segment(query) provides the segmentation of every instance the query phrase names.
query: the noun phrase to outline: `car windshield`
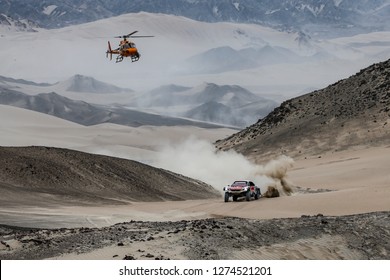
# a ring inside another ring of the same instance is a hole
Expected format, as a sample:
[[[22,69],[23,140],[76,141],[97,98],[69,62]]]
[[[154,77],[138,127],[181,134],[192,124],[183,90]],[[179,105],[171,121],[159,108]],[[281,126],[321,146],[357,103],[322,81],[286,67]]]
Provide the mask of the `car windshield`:
[[[245,181],[236,181],[231,185],[234,186],[247,186],[247,182]]]

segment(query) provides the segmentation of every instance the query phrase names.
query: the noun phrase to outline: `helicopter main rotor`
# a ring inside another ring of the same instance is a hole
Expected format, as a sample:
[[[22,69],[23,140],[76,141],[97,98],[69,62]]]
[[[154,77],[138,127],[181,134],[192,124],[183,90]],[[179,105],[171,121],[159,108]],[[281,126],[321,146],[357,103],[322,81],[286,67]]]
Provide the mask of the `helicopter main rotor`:
[[[139,31],[134,31],[126,35],[115,36],[114,38],[121,38],[125,39],[130,38],[142,38],[151,37],[155,37],[153,36],[134,36],[132,35],[136,33]]]

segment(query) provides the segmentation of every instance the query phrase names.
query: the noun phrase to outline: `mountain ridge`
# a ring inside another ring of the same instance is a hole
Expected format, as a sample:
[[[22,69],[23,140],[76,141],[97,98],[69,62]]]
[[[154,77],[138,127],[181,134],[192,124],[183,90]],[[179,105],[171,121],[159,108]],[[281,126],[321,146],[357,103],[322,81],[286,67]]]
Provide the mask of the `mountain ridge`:
[[[213,22],[219,22],[223,21],[262,24],[285,30],[300,30],[315,36],[329,36],[338,29],[343,33],[350,35],[374,31],[389,30],[390,26],[389,14],[390,10],[390,2],[386,0],[371,1],[361,0],[340,0],[336,1],[320,0],[279,0],[275,1],[267,0],[258,1],[252,0],[237,0],[233,2],[228,0],[195,1],[183,0],[170,0],[148,1],[138,0],[132,1],[118,0],[108,3],[100,0],[96,1],[86,0],[82,1],[70,0],[65,1],[53,0],[44,2],[36,0],[32,0],[27,3],[21,0],[3,1],[0,5],[0,11],[17,20],[22,19],[27,19],[36,23],[45,28],[55,28],[88,22],[128,13],[148,12],[169,14],[183,16],[200,21]]]

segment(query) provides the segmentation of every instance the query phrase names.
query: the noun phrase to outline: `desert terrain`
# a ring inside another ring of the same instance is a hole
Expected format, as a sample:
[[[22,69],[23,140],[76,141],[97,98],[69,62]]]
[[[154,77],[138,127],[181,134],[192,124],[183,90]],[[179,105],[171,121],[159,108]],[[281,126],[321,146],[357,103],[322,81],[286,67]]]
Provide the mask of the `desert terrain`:
[[[390,60],[371,66],[350,77],[321,90],[284,102],[266,117],[255,124],[239,132],[228,128],[206,128],[186,126],[153,126],[127,127],[108,123],[90,126],[84,126],[43,114],[0,104],[0,259],[7,259],[390,259],[390,145],[388,128],[390,91],[389,76]],[[279,189],[280,197],[247,201],[243,200],[224,202],[222,188],[238,179],[252,179],[264,194],[270,186]],[[286,184],[293,190],[290,196],[282,190]]]
[[[262,198],[248,202],[244,200],[224,203],[221,191],[202,183],[206,191],[199,192],[199,186],[193,186],[187,180],[188,196],[180,190],[184,183],[169,186],[176,189],[177,197],[173,198],[152,188],[138,189],[129,192],[124,190],[126,183],[117,187],[118,174],[127,172],[110,169],[124,160],[68,150],[38,147],[22,148],[2,148],[1,221],[1,259],[231,259],[389,259],[390,245],[387,241],[390,233],[390,179],[388,170],[390,146],[359,149],[354,149],[297,159],[284,177],[293,187],[294,193],[290,196],[285,195],[276,180],[275,185],[281,190],[281,196],[276,198]],[[70,191],[78,180],[64,173],[65,167],[58,168],[52,163],[46,161],[54,155],[60,157],[62,153],[70,158],[75,157],[79,159],[77,163],[77,173],[86,181],[94,167],[106,171],[98,173],[95,183],[109,175],[111,188],[104,189],[92,196],[88,194],[88,188],[77,194]],[[6,178],[6,170],[13,166],[5,163],[4,150],[10,153],[10,149],[25,161],[24,165],[13,159],[15,174]],[[47,189],[35,189],[31,180],[35,175],[36,182],[48,180]],[[30,165],[26,153],[30,155],[34,152],[42,155]],[[46,175],[39,176],[40,170],[46,170]],[[59,176],[58,182],[52,181],[53,176]],[[28,176],[21,175],[34,172],[38,174]],[[62,182],[65,177],[73,184]],[[49,173],[45,168],[53,167]],[[96,156],[100,160],[98,168]],[[160,179],[155,186],[162,184]],[[127,179],[133,175],[125,174]]]

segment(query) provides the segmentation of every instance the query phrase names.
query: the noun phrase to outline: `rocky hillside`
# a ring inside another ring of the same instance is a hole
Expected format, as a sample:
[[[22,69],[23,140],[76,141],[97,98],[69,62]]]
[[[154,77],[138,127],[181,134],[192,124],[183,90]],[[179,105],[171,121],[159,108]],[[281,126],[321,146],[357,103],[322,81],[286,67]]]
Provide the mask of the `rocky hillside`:
[[[47,205],[59,203],[67,205],[84,204],[117,204],[132,201],[154,201],[200,199],[220,196],[212,187],[204,183],[164,170],[152,167],[138,162],[122,159],[79,152],[71,150],[41,147],[0,147],[0,204],[5,206],[9,203],[14,204],[38,206],[42,204]]]
[[[0,33],[2,33],[6,31],[19,32],[17,31],[32,32],[36,32],[35,28],[38,28],[37,24],[29,20],[25,19],[16,20],[6,15],[0,13]]]
[[[299,156],[318,155],[327,151],[334,151],[357,146],[365,146],[386,145],[390,143],[390,60],[373,65],[348,78],[331,85],[324,89],[315,91],[308,94],[291,99],[284,102],[267,116],[251,126],[228,138],[217,142],[217,147],[224,150],[233,149],[251,157],[258,159],[277,154],[287,154],[291,156]]]

